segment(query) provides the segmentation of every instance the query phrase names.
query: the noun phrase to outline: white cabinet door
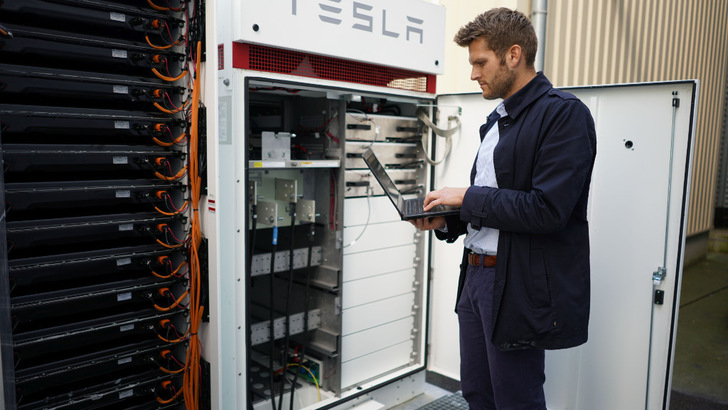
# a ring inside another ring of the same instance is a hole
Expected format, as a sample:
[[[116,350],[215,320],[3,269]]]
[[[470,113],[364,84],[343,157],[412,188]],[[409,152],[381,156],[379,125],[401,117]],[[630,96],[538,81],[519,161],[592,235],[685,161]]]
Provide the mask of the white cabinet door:
[[[591,311],[588,343],[576,348],[547,352],[546,394],[548,409],[661,409],[668,399],[684,248],[693,134],[697,96],[697,81],[684,81],[565,89],[581,99],[590,109],[595,120],[597,135],[597,156],[591,185],[589,209],[592,269],[591,278]],[[453,290],[462,247],[436,241],[433,245],[433,279],[432,312],[431,369],[457,375],[457,369],[443,361],[451,359],[458,342],[452,331],[454,294],[440,295],[439,289]],[[478,140],[478,128],[498,102],[483,100],[480,94],[442,96],[438,98],[442,120],[461,108],[464,128],[453,137],[453,157],[448,161],[455,166],[436,167],[435,186],[466,184]],[[653,273],[664,269],[666,276],[660,283],[653,282]],[[655,304],[656,291],[662,292],[663,304]]]

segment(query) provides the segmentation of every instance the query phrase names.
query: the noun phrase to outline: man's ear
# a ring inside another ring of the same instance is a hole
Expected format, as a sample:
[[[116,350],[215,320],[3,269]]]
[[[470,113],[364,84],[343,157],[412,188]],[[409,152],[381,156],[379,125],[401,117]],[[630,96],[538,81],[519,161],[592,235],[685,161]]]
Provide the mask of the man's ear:
[[[505,57],[506,63],[510,68],[514,68],[518,66],[522,58],[522,50],[519,44],[513,44],[507,51]]]

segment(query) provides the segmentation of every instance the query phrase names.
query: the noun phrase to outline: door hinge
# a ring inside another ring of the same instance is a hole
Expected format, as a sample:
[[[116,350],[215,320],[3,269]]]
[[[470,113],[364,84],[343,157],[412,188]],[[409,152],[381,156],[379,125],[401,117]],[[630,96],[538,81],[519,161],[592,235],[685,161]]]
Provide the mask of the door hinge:
[[[653,276],[652,276],[654,284],[656,285],[660,284],[662,280],[666,277],[666,269],[663,267],[658,267],[656,271],[654,273],[653,271]]]

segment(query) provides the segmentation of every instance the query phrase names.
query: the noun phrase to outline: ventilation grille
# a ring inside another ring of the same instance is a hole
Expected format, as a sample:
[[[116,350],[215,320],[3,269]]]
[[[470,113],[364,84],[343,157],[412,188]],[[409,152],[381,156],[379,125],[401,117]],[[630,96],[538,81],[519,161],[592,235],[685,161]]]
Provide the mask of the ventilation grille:
[[[436,79],[434,75],[334,58],[312,54],[242,43],[233,43],[233,67],[238,68],[338,81],[422,92],[434,93]]]

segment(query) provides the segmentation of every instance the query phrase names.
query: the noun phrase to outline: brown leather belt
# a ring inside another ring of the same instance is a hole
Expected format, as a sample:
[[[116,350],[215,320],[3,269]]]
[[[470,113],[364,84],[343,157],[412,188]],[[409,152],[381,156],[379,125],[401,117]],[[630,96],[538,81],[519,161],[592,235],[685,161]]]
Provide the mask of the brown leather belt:
[[[469,265],[474,266],[492,267],[496,265],[496,255],[483,255],[470,252],[468,255],[468,261]]]

